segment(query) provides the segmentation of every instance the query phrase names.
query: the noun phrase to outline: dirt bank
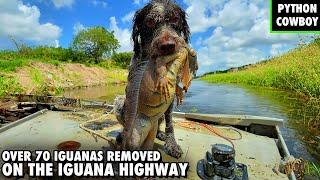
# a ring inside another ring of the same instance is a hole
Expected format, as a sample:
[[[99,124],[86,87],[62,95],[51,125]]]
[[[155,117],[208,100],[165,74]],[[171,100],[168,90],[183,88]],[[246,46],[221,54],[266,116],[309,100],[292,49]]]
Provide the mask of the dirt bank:
[[[127,71],[122,69],[107,69],[95,66],[89,67],[83,64],[65,63],[60,63],[56,65],[38,62],[32,62],[27,66],[21,67],[11,74],[11,77],[14,77],[19,85],[21,86],[22,93],[30,94],[45,95],[49,94],[54,95],[61,94],[64,89],[94,86],[107,84],[110,83],[123,83],[126,81]]]

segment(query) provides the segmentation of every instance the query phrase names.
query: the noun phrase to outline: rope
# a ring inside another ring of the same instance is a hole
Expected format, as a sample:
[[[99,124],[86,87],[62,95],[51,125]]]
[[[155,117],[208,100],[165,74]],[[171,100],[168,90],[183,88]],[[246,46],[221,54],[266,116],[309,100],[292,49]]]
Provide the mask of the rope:
[[[109,142],[109,144],[113,147],[115,147],[115,145],[111,138],[107,138],[106,136],[100,134],[95,131],[85,127],[85,124],[92,122],[97,122],[95,121],[100,120],[100,118],[95,118],[97,119],[90,120],[80,124],[79,127],[93,136],[94,138],[99,137]]]
[[[230,128],[232,127],[228,128],[231,129],[239,134],[239,138],[235,138],[229,137],[223,135],[218,128],[211,126],[207,124],[196,122],[178,122],[177,124],[182,127],[183,127],[191,129],[195,129],[197,128],[191,125],[197,125],[202,127],[206,129],[212,133],[215,134],[220,137],[226,140],[231,143],[232,147],[234,148],[235,146],[232,140],[240,140],[242,139],[242,135],[241,132],[234,128]]]
[[[239,137],[238,138],[234,138],[225,136],[220,132],[219,128],[214,127],[207,124],[196,122],[189,122],[183,121],[185,122],[177,122],[176,124],[182,127],[191,129],[196,130],[197,128],[193,126],[196,125],[197,125],[202,127],[206,129],[210,132],[226,140],[231,144],[234,149],[235,147],[233,140],[240,140],[242,139],[242,135],[240,131],[232,127],[229,127],[229,129],[234,131],[238,133],[239,135]],[[91,122],[94,122],[101,118],[96,118],[98,119],[91,120],[79,125],[81,129],[85,130],[86,131],[92,135],[94,135],[97,137],[99,137],[107,141],[113,145],[114,147],[114,145],[111,139],[104,136],[98,133],[93,130],[89,129],[84,126],[84,124]]]

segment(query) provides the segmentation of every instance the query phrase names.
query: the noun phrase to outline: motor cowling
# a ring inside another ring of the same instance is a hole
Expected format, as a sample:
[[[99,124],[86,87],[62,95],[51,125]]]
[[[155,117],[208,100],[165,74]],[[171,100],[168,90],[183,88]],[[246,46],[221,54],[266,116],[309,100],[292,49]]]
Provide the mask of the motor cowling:
[[[221,144],[216,144],[211,147],[211,152],[206,152],[204,159],[203,159],[198,162],[197,169],[198,174],[201,179],[226,180],[244,180],[248,179],[247,169],[246,165],[238,163],[235,162],[235,149],[227,145]]]

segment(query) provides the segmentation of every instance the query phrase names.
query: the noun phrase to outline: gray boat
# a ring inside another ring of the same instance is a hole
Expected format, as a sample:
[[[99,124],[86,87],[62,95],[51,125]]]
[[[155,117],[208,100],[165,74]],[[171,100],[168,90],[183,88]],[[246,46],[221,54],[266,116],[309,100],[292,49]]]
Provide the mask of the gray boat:
[[[278,171],[281,160],[291,156],[279,129],[283,123],[283,119],[244,115],[205,114],[175,112],[173,116],[175,129],[175,136],[184,153],[180,159],[176,159],[169,156],[163,151],[163,142],[156,140],[155,146],[162,154],[163,160],[169,162],[189,162],[188,179],[199,179],[199,169],[197,169],[199,162],[211,148],[215,144],[224,144],[235,147],[235,162],[246,165],[246,167],[249,179],[297,179],[293,173],[287,175],[283,174]],[[0,127],[0,152],[7,150],[20,149],[33,151],[36,150],[56,150],[62,142],[78,142],[78,150],[97,150],[110,146],[114,142],[117,135],[122,129],[121,125],[117,123],[115,116],[111,113],[106,113],[106,107],[112,108],[113,107],[103,104],[96,103],[88,108],[75,108],[62,111],[55,111],[44,109],[11,123],[9,123]],[[164,125],[160,128],[164,129]]]

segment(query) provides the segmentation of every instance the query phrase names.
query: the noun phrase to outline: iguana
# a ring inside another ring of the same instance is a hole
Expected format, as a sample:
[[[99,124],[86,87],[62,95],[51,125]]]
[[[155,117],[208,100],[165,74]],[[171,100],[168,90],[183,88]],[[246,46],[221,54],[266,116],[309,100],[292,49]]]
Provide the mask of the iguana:
[[[123,124],[124,128],[122,134],[117,141],[121,143],[121,149],[152,149],[155,137],[156,137],[159,124],[159,121],[164,118],[166,121],[166,129],[165,148],[167,153],[177,158],[181,157],[182,151],[175,141],[173,129],[171,113],[172,113],[174,97],[177,93],[178,104],[182,102],[183,96],[183,91],[187,91],[190,85],[191,80],[197,69],[196,53],[185,43],[184,39],[175,34],[174,37],[178,46],[176,52],[172,54],[164,56],[157,54],[156,48],[150,48],[156,50],[151,53],[150,60],[146,61],[137,60],[133,62],[129,73],[127,89],[126,90],[126,98],[124,104],[118,99],[116,106],[116,114],[119,121]],[[178,84],[181,82],[183,85],[182,89]],[[123,105],[125,107],[121,109]]]

